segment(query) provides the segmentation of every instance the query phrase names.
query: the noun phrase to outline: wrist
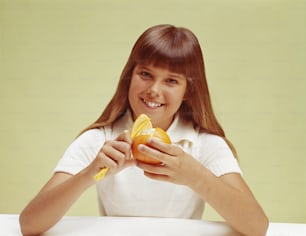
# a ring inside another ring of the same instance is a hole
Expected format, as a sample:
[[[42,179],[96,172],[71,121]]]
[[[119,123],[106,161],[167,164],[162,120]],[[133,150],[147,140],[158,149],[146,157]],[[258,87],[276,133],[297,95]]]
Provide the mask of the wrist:
[[[195,172],[195,177],[194,181],[192,181],[190,188],[195,192],[199,194],[202,198],[206,199],[207,196],[211,188],[212,185],[213,187],[213,183],[216,178],[216,177],[213,173],[203,166],[200,166]]]
[[[86,189],[95,184],[96,182],[94,178],[94,174],[87,170],[87,168],[84,168],[86,169],[80,171],[76,176],[78,178],[80,178],[80,181],[84,187]]]

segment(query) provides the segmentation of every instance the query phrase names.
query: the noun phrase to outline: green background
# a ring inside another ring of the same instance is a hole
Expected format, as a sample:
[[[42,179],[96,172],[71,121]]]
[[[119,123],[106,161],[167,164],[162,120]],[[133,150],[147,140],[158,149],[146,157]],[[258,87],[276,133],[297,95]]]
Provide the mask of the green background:
[[[306,1],[300,0],[235,0],[231,1],[221,0],[161,0],[149,1],[83,0],[0,0],[0,105],[1,109],[0,124],[0,213],[19,213],[27,203],[50,177],[53,169],[66,148],[81,130],[97,118],[113,94],[120,74],[135,41],[146,28],[156,24],[169,23],[190,28],[198,37],[203,49],[208,81],[216,113],[228,136],[237,148],[245,179],[271,220],[275,222],[293,222],[306,223],[306,147],[305,142],[306,122],[306,84],[305,73],[306,49]],[[91,187],[69,211],[68,215],[98,215],[95,188]],[[204,219],[219,219],[218,215],[208,206]]]

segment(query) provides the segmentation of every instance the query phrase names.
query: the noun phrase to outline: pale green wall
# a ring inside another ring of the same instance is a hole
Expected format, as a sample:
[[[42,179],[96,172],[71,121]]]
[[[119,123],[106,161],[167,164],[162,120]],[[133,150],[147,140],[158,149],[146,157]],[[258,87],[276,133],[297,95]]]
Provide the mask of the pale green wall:
[[[228,135],[238,150],[244,175],[251,188],[272,221],[291,222],[306,222],[306,159],[305,135],[306,129],[306,83],[305,79],[306,1],[301,0],[257,1],[234,0],[230,1],[178,0],[130,1],[66,0],[59,1],[49,0],[0,0],[0,104],[1,108],[0,125],[1,156],[0,163],[0,213],[18,213],[47,180],[61,155],[80,130],[96,119],[113,93],[120,73],[135,40],[148,26],[161,23],[169,23],[190,28],[197,34],[204,51],[208,79],[216,112]],[[68,213],[72,215],[98,215],[95,190],[91,188]],[[219,219],[211,208],[204,216],[209,219]]]

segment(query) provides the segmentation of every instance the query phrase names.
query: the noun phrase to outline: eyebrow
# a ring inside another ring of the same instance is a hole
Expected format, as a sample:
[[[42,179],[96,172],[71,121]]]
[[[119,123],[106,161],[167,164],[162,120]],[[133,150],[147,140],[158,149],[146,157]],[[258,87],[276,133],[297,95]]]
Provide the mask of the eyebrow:
[[[181,80],[186,78],[187,77],[183,74],[176,73],[172,72],[169,71],[168,73],[169,77],[174,78],[181,79]],[[147,70],[151,72],[152,70],[146,65],[137,64],[139,65],[135,66],[139,68],[137,69],[143,69]]]

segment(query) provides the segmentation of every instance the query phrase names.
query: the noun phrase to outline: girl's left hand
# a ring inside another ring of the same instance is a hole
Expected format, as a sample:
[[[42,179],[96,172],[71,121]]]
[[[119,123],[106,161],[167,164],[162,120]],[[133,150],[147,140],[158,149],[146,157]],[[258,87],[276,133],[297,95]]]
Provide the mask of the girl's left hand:
[[[199,162],[190,155],[185,152],[179,147],[172,144],[167,144],[162,142],[155,138],[149,138],[147,141],[147,145],[142,144],[138,145],[138,150],[149,157],[159,160],[162,164],[156,165],[148,164],[138,161],[137,162],[138,167],[144,170],[145,175],[150,178],[157,180],[172,182],[172,183],[190,186],[196,182],[197,178],[195,172],[200,171],[203,167]]]

